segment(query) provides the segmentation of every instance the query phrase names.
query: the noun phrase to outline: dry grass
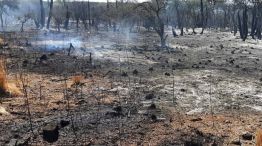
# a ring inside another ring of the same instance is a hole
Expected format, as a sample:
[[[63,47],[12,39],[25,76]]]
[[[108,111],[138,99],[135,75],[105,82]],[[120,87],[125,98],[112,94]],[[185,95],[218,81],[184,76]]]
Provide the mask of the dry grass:
[[[4,94],[9,93],[7,94],[11,94],[13,96],[18,96],[22,94],[20,90],[17,87],[15,83],[8,82],[7,77],[6,67],[5,62],[3,58],[0,58],[0,91]]]
[[[0,38],[0,45],[4,45],[5,43],[4,39],[2,38]]]
[[[0,106],[0,115],[8,115],[11,114],[7,112],[5,108]]]
[[[262,129],[259,129],[256,134],[256,146],[262,146]]]

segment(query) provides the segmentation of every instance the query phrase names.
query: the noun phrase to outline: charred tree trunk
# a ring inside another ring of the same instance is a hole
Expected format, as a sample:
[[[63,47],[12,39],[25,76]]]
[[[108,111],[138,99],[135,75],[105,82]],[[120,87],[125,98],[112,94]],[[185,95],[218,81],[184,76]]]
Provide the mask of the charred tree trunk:
[[[160,16],[158,19],[159,19],[159,28],[155,27],[154,28],[158,35],[159,35],[161,43],[161,47],[164,48],[166,47],[166,40],[168,35],[165,35],[164,28],[165,30],[164,25],[164,23],[160,20]]]
[[[203,34],[204,30],[204,11],[203,0],[200,0],[200,4],[201,10],[200,8],[201,12],[201,22],[202,30],[200,34]]]
[[[234,37],[236,35],[238,27],[237,26],[236,16],[236,12],[237,11],[233,10],[234,11],[231,17],[232,17],[232,26],[231,26],[233,31]]]
[[[243,33],[244,37],[243,35],[244,38],[243,39],[242,37],[243,41],[245,41],[248,35],[248,19],[247,10],[247,6],[245,6],[243,13]]]
[[[69,23],[70,15],[69,9],[67,4],[66,6],[66,19],[64,25],[64,29],[68,30]]]
[[[255,4],[252,11],[252,22],[251,26],[252,24],[251,29],[251,34],[250,34],[253,39],[255,38],[255,34],[257,26],[257,9]]]
[[[258,13],[257,19],[256,34],[257,37],[260,41],[262,38],[261,34],[262,20],[262,16],[261,12],[262,8],[262,3],[260,3],[259,2],[257,11],[261,13]]]
[[[172,27],[172,31],[173,37],[177,37],[178,36],[174,28],[175,27]]]
[[[243,39],[243,32],[241,20],[240,11],[238,11],[238,25],[241,39],[242,37]]]
[[[50,4],[49,17],[48,15],[47,25],[47,29],[49,29],[51,19],[52,15],[53,7],[53,0],[51,0]]]
[[[40,27],[39,21],[35,19],[34,18],[34,22],[37,29]]]
[[[2,11],[0,15],[1,27],[4,28],[3,15]]]
[[[241,39],[244,41],[246,40],[248,33],[248,23],[247,25],[248,21],[247,23],[248,19],[247,12],[247,8],[245,5],[245,7],[242,14],[242,20],[241,18],[240,11],[238,11],[238,22],[240,34]]]
[[[79,29],[79,19],[76,20],[76,26],[78,32]]]
[[[184,29],[183,25],[180,29],[180,34],[182,37],[184,33]]]
[[[41,27],[42,29],[45,25],[45,12],[43,2],[43,0],[40,0],[40,6],[41,20]]]
[[[262,36],[261,35],[261,21],[260,19],[257,25],[256,32],[256,34],[258,39],[261,40]]]
[[[111,26],[111,23],[110,18],[106,18],[108,19],[107,22],[108,20],[107,24],[108,22],[107,27],[107,32]],[[107,11],[108,13],[110,9],[109,4],[109,0],[107,0]]]
[[[89,30],[91,27],[91,13],[90,4],[89,0],[88,1],[88,22]]]
[[[183,24],[183,20],[181,16],[181,14],[179,10],[179,6],[177,4],[176,6],[177,20],[178,26],[180,29],[180,35],[183,36],[183,28],[184,28]]]
[[[24,27],[25,21],[23,21],[21,26],[20,31],[23,32],[24,31]]]

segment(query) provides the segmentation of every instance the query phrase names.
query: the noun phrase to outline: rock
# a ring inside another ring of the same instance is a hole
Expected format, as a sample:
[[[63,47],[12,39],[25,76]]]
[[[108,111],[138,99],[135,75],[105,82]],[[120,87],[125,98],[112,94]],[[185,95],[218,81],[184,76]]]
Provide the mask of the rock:
[[[165,76],[170,76],[170,73],[167,73],[166,71]]]
[[[232,143],[230,144],[237,145],[241,145],[241,144],[240,140],[234,140],[230,142]]]
[[[5,146],[16,146],[17,140],[18,139],[11,139],[7,145]]]
[[[234,61],[236,60],[233,59],[229,61],[229,63],[234,64]]]
[[[29,144],[28,143],[30,139],[29,137],[29,139],[25,139],[17,140],[16,142],[16,146],[28,146]]]
[[[22,64],[23,67],[26,67],[29,62],[28,60],[24,60]]]
[[[153,114],[150,116],[151,120],[153,120],[155,123],[157,120],[157,116]]]
[[[250,133],[246,132],[246,133],[242,135],[242,139],[245,140],[252,140],[253,139],[253,135]]]
[[[223,49],[224,48],[223,44],[221,44],[219,45],[220,49]]]
[[[180,89],[181,92],[186,92],[186,89],[182,89],[184,88]]]
[[[150,72],[154,71],[153,67],[150,67],[149,70]]]
[[[201,68],[196,64],[195,64],[191,66],[193,67],[191,68],[198,68],[196,69]]]
[[[127,72],[122,72],[121,76],[125,77],[129,77],[128,76]]]
[[[112,109],[118,113],[122,113],[123,110],[121,106],[117,106]]]
[[[149,93],[151,94],[146,95],[145,99],[148,100],[156,98],[156,97],[153,93]]]
[[[193,118],[189,121],[195,122],[200,121],[202,121],[202,118],[198,117],[199,118]]]
[[[184,144],[184,146],[202,146],[203,144],[199,142],[192,140],[190,141],[186,141]]]
[[[52,56],[54,56],[57,55],[53,52],[52,51],[49,55]]]
[[[58,125],[55,123],[50,123],[46,125],[43,129],[43,139],[48,142],[51,143],[55,142],[57,141],[59,136]]]
[[[138,71],[136,69],[133,71],[133,75],[138,75]]]
[[[61,120],[60,123],[61,128],[63,128],[69,125],[70,123],[70,121],[68,120]]]
[[[117,117],[122,116],[124,114],[114,111],[108,111],[110,112],[106,112],[105,116],[106,114],[106,116]]]
[[[151,110],[156,109],[156,105],[153,103],[147,108]]]
[[[40,57],[40,61],[46,61],[48,59],[47,55],[43,54],[45,55],[43,55]]]

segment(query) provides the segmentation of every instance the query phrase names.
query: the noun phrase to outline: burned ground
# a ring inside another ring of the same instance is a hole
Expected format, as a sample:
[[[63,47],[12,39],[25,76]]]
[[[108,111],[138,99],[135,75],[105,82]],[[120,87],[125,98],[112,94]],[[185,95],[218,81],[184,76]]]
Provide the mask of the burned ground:
[[[1,105],[10,114],[1,114],[0,130],[1,134],[0,145],[28,144],[33,145],[176,145],[215,145],[237,144],[254,145],[254,141],[248,138],[254,139],[255,133],[261,126],[262,122],[261,113],[262,108],[261,91],[261,42],[250,40],[244,42],[227,32],[207,32],[202,35],[187,35],[174,38],[169,37],[167,50],[158,47],[156,34],[150,32],[129,34],[116,33],[105,32],[97,34],[73,34],[69,36],[78,36],[79,40],[71,42],[79,43],[71,56],[67,56],[68,40],[63,38],[62,45],[56,42],[44,41],[45,33],[33,32],[11,33],[4,37],[9,47],[2,47],[1,52],[7,61],[8,73],[8,80],[18,80],[16,75],[23,74],[28,80],[28,93],[32,124],[32,131],[30,127],[25,96],[11,97],[5,97],[1,99]],[[43,139],[45,127],[53,123],[57,125],[59,133],[58,140],[53,143],[49,143]],[[83,76],[80,83],[74,84],[73,76]],[[92,53],[91,60],[88,52]]]

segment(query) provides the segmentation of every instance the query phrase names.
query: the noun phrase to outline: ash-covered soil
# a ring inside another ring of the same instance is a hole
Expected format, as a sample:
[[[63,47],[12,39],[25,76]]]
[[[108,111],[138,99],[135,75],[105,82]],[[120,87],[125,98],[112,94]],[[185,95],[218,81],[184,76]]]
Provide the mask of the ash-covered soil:
[[[28,104],[25,96],[11,97],[2,97],[0,106],[8,112],[0,114],[0,145],[13,145],[17,144],[34,145],[188,145],[255,145],[255,133],[262,125],[262,99],[261,86],[262,82],[261,69],[262,42],[249,39],[245,42],[227,32],[219,32],[209,31],[201,35],[194,35],[188,34],[173,39],[170,31],[168,42],[168,48],[164,49],[158,47],[158,38],[153,32],[133,33],[123,33],[103,32],[96,34],[55,34],[51,32],[32,32],[12,33],[4,36],[8,46],[1,49],[1,54],[6,58],[8,71],[8,80],[18,81],[21,74],[27,79]],[[59,134],[58,138],[51,143],[44,140],[45,130],[51,125],[55,125]],[[66,55],[70,42],[75,48],[70,56]],[[80,84],[73,84],[75,76],[83,76]]]

